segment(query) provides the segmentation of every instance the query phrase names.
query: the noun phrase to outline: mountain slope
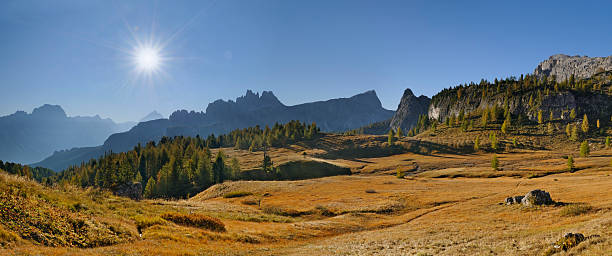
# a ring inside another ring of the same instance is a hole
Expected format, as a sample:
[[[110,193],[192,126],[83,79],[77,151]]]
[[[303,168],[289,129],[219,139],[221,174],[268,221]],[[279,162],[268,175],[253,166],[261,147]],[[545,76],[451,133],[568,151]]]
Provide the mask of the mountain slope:
[[[107,151],[120,152],[128,151],[139,143],[144,144],[150,141],[157,141],[164,136],[189,136],[194,137],[198,135],[205,137],[211,134],[223,134],[235,129],[256,126],[271,126],[277,123],[284,123],[294,120],[309,123],[315,122],[322,131],[343,131],[357,128],[372,123],[389,119],[393,116],[394,111],[384,109],[375,92],[370,91],[347,98],[341,98],[289,106],[282,104],[272,92],[264,91],[261,95],[248,90],[246,95],[239,97],[234,101],[228,101],[218,100],[209,104],[205,112],[200,112],[181,110],[173,112],[168,119],[160,119],[140,123],[127,132],[112,134],[101,146],[95,147],[74,149],[57,153],[34,165],[59,170],[64,169],[70,165],[79,163],[101,155]]]
[[[34,109],[30,115],[22,110],[7,116],[0,117],[0,160],[23,163],[30,163],[38,161],[50,155],[57,150],[78,147],[98,145],[102,142],[111,134],[131,128],[123,124],[116,124],[110,119],[103,119],[98,116],[88,117],[69,117],[60,106],[47,104]]]

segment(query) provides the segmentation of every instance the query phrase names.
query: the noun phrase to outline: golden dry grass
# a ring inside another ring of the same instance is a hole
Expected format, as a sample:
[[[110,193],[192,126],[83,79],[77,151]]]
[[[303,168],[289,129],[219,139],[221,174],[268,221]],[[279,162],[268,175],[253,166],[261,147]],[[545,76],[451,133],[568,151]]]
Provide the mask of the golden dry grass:
[[[587,235],[600,235],[558,255],[612,255],[612,168],[610,162],[611,150],[594,151],[590,158],[575,158],[577,172],[566,171],[564,157],[572,151],[538,151],[518,150],[514,152],[498,154],[501,170],[493,171],[490,167],[491,153],[425,155],[409,153],[380,157],[324,159],[315,156],[335,147],[331,144],[315,154],[306,144],[271,152],[275,163],[303,157],[350,167],[354,175],[294,181],[241,181],[219,184],[185,201],[146,200],[137,202],[92,190],[87,191],[69,187],[52,189],[37,187],[33,189],[48,192],[50,200],[66,207],[80,203],[87,207],[83,211],[95,218],[120,224],[136,230],[139,225],[143,234],[132,241],[105,247],[83,249],[60,247],[42,247],[27,241],[6,243],[0,253],[4,254],[81,255],[291,255],[418,255],[543,255],[565,232],[579,232]],[[225,225],[226,231],[221,233],[159,220],[164,211],[185,214],[201,214],[217,218]],[[509,206],[500,204],[507,196],[522,195],[533,189],[543,189],[549,192],[554,200],[567,205],[528,208],[518,205]],[[240,162],[256,164],[261,155],[230,149],[223,149],[230,155],[241,154]],[[403,180],[395,177],[398,168],[408,175]],[[311,150],[305,157],[299,153],[305,150]],[[243,197],[223,196],[236,193]]]

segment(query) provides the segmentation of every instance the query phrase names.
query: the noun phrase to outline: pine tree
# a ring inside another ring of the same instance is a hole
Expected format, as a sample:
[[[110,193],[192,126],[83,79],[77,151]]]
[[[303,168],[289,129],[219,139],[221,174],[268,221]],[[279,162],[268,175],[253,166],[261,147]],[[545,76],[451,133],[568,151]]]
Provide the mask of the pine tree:
[[[394,133],[393,128],[390,128],[389,132],[388,133],[388,143],[389,145],[393,145],[395,137],[394,139]]]
[[[477,151],[480,149],[480,141],[479,136],[477,136],[474,142],[474,150]]]
[[[154,178],[152,177],[150,177],[145,187],[145,190],[143,196],[146,198],[151,198],[157,195],[155,193],[156,182]]]
[[[493,132],[491,132],[490,137],[491,147],[493,150],[497,150],[498,148],[498,142],[496,138],[496,134]]]
[[[580,148],[580,156],[583,157],[588,157],[588,156],[590,152],[589,145],[587,140],[586,140],[582,142]]]
[[[577,117],[577,114],[575,109],[571,109],[570,114],[570,119],[573,120]]]
[[[571,127],[569,123],[566,125],[565,131],[568,138],[571,136]]]
[[[605,147],[609,149],[610,147],[610,138],[608,135],[605,140]]]
[[[570,139],[573,141],[577,141],[579,137],[577,127],[575,124],[572,128]]]
[[[481,121],[482,126],[485,128],[487,127],[488,119],[488,115],[489,113],[487,109],[483,109],[483,111]]]
[[[264,156],[262,164],[262,169],[266,172],[271,172],[273,167],[273,163],[271,159],[267,154],[268,153],[264,152]]]
[[[218,184],[223,183],[226,177],[224,176],[225,172],[224,155],[222,151],[218,151],[220,152],[218,153],[215,161],[212,168],[213,170],[213,181]]]
[[[588,133],[589,129],[589,123],[588,118],[586,114],[584,114],[582,125],[582,130],[585,134]]]
[[[554,127],[553,127],[552,123],[548,122],[550,123],[547,123],[547,131],[549,135],[553,135],[554,131]]]
[[[498,170],[499,162],[499,161],[496,155],[493,155],[491,162],[492,166],[492,168],[495,172],[496,171]]]
[[[567,164],[568,170],[573,171],[575,167],[574,166],[574,161],[573,156],[569,155],[568,158]]]
[[[537,115],[538,123],[539,124],[543,124],[543,114],[542,110],[539,110]]]
[[[508,133],[508,129],[510,125],[510,116],[508,115],[507,114],[506,118],[503,123],[501,127],[501,129],[502,133],[506,134]]]
[[[400,139],[403,137],[402,131],[400,126],[399,128],[398,126],[397,133],[397,138]]]

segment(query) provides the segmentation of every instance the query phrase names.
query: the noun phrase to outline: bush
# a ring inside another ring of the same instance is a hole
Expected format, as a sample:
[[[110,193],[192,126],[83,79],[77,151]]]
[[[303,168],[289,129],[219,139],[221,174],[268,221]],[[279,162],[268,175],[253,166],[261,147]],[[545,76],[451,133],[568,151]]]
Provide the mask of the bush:
[[[253,194],[254,193],[243,191],[232,191],[234,192],[230,192],[223,195],[224,198],[234,198],[248,196]]]
[[[163,219],[159,217],[144,217],[140,216],[142,217],[136,217],[135,219],[135,223],[140,234],[141,232],[142,234],[142,230],[155,225],[163,225],[167,223],[166,220]]]
[[[560,213],[561,216],[569,217],[572,216],[576,216],[584,214],[589,212],[593,210],[593,207],[589,205],[585,204],[570,204],[562,209]]]
[[[398,169],[396,173],[396,177],[401,179],[404,178],[404,172]]]
[[[271,214],[275,215],[291,217],[297,217],[306,214],[293,209],[283,209],[278,207],[272,206],[265,206],[267,207],[263,207],[262,211],[267,214]]]
[[[190,226],[200,228],[208,229],[213,231],[222,232],[226,232],[225,226],[219,219],[200,214],[193,214],[171,213],[163,213],[160,217],[165,220],[170,221],[179,225]]]
[[[241,201],[241,203],[245,205],[259,205],[259,203],[260,201],[254,198],[248,198]]]

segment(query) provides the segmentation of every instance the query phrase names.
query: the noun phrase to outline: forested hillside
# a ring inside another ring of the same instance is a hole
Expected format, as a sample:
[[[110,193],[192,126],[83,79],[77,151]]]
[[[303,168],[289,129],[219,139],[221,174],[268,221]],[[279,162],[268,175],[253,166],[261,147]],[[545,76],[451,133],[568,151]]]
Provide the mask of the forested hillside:
[[[76,166],[72,166],[54,177],[56,182],[67,182],[83,187],[90,186],[102,188],[113,189],[123,184],[128,184],[134,182],[140,182],[144,185],[144,196],[148,198],[162,197],[167,198],[183,198],[201,191],[214,184],[229,180],[237,179],[241,171],[237,159],[228,157],[221,151],[214,156],[209,148],[232,147],[254,151],[264,150],[270,146],[280,147],[299,140],[310,139],[318,136],[319,130],[315,124],[308,124],[292,121],[284,125],[276,124],[271,128],[266,127],[262,130],[259,126],[243,129],[235,130],[227,134],[216,137],[212,135],[206,138],[197,136],[193,138],[178,136],[173,138],[163,137],[159,143],[150,142],[143,146],[139,144],[132,151],[117,153],[108,153],[98,159],[94,159]],[[262,159],[262,170],[270,172],[275,171],[269,158]]]

